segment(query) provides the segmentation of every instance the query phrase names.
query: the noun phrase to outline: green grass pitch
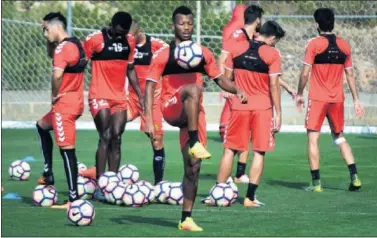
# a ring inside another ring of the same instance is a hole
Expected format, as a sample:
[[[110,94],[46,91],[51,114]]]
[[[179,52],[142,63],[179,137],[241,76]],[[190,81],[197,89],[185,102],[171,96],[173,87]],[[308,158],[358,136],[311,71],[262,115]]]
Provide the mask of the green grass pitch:
[[[94,223],[88,227],[73,227],[66,218],[65,211],[36,207],[31,203],[31,195],[43,165],[38,139],[35,130],[4,130],[2,132],[2,184],[6,192],[16,192],[22,196],[22,200],[2,200],[2,236],[173,236],[328,236],[377,236],[377,191],[376,187],[377,177],[377,135],[347,135],[347,139],[350,143],[357,160],[358,172],[363,184],[360,192],[348,192],[349,175],[348,170],[340,156],[339,152],[328,134],[322,135],[320,143],[321,153],[321,179],[324,186],[324,193],[312,193],[301,190],[311,180],[306,155],[306,138],[304,134],[278,134],[276,138],[276,151],[267,154],[263,179],[257,192],[259,199],[267,204],[264,208],[246,209],[239,203],[227,208],[206,207],[197,199],[193,215],[195,219],[205,230],[201,233],[178,232],[177,224],[181,214],[181,206],[154,204],[138,208],[122,207],[93,202],[96,212]],[[141,173],[141,178],[149,181],[153,181],[152,160],[152,151],[144,134],[134,131],[128,131],[123,135],[122,148],[122,164],[131,163],[137,166]],[[205,197],[215,181],[218,165],[222,152],[222,146],[218,139],[218,133],[209,133],[209,150],[213,156],[211,160],[202,163],[198,196]],[[165,174],[165,180],[181,181],[183,172],[177,132],[166,132],[165,145],[167,158]],[[77,153],[79,160],[89,166],[93,165],[97,141],[96,131],[79,131],[77,138]],[[32,174],[29,181],[23,182],[9,180],[8,167],[13,160],[20,159],[26,156],[34,156],[38,161],[32,164]],[[54,153],[54,170],[59,200],[67,199],[67,188],[62,160],[56,147]],[[238,185],[240,195],[243,199],[247,185]]]

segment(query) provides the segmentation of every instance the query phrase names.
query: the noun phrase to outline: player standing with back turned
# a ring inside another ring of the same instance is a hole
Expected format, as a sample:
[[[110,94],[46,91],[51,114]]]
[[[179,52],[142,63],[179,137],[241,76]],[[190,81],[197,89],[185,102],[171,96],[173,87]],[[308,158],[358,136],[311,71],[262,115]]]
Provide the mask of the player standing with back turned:
[[[203,54],[203,58],[201,62],[197,67],[187,70],[179,66],[174,57],[174,51],[177,45],[183,41],[187,41],[192,39],[194,19],[193,13],[188,7],[180,6],[174,10],[172,17],[175,38],[168,47],[163,48],[153,56],[147,81],[145,94],[146,110],[146,132],[153,138],[154,134],[152,105],[155,85],[160,81],[163,75],[162,82],[161,106],[164,119],[171,125],[180,128],[180,142],[184,165],[183,192],[184,198],[182,216],[178,226],[179,230],[202,231],[203,229],[197,225],[191,217],[192,210],[194,203],[196,197],[201,160],[210,158],[210,153],[205,149],[206,141],[206,129],[204,113],[204,109],[202,105],[203,89],[203,83],[201,73],[205,73],[219,85],[224,90],[236,94],[242,102],[246,102],[245,95],[230,81],[225,78],[218,68],[212,52],[207,47],[202,47]]]
[[[303,92],[310,76],[311,80],[305,125],[307,129],[308,143],[308,158],[312,179],[312,183],[307,189],[308,191],[321,192],[323,191],[320,179],[319,164],[320,160],[319,155],[319,140],[321,127],[326,116],[328,120],[335,145],[339,146],[341,154],[349,169],[351,181],[349,187],[350,191],[361,189],[361,182],[357,175],[357,171],[354,157],[350,146],[343,135],[344,123],[344,102],[343,79],[343,72],[345,72],[347,80],[353,99],[356,116],[360,118],[364,115],[365,111],[358,98],[355,80],[352,67],[351,49],[349,43],[341,37],[335,35],[332,31],[334,27],[334,12],[328,8],[320,8],[315,11],[314,16],[316,26],[320,36],[312,39],[307,43],[304,62],[298,87],[296,102],[298,110],[301,111],[304,106],[304,101]]]

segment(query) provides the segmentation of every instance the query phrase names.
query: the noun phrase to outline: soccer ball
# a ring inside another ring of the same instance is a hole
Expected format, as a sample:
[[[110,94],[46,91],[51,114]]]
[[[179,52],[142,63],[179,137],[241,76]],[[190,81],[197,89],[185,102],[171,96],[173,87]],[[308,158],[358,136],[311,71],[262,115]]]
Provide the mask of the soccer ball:
[[[166,199],[169,204],[174,205],[182,205],[183,203],[183,198],[182,183],[178,182],[175,182],[170,184],[170,189],[167,195]]]
[[[230,183],[226,183],[232,188],[233,192],[233,197],[231,201],[232,204],[236,202],[238,198],[239,194],[238,189],[235,183],[231,182]]]
[[[90,199],[92,198],[96,188],[96,184],[94,180],[82,176],[78,176],[77,179],[77,189],[79,198],[85,200]]]
[[[57,199],[57,192],[54,186],[50,185],[38,185],[34,190],[32,196],[33,202],[36,206],[49,207],[56,203]]]
[[[150,183],[146,181],[142,180],[143,181],[139,181],[137,184],[142,192],[144,193],[145,197],[144,204],[147,204],[153,201],[155,198],[154,188],[151,183]]]
[[[174,57],[177,62],[182,68],[187,69],[194,68],[199,65],[202,60],[203,56],[202,48],[198,45],[192,41],[183,41],[177,46],[176,47],[174,53]]]
[[[104,194],[107,202],[112,204],[119,205],[123,203],[123,196],[125,192],[126,188],[127,185],[122,182],[112,182],[108,184],[104,190]]]
[[[213,203],[217,206],[229,206],[234,196],[233,190],[230,185],[229,185],[225,183],[219,183],[211,188],[210,194],[210,198]]]
[[[118,175],[120,181],[122,181],[127,184],[132,184],[137,182],[139,178],[139,172],[136,166],[135,166],[131,164],[125,164],[127,165],[123,165],[119,170]]]
[[[82,170],[87,170],[87,166],[83,163],[79,162],[77,162],[77,166],[79,171]]]
[[[15,180],[22,180],[20,181],[27,180],[30,176],[31,170],[30,165],[26,162],[21,160],[17,160],[13,162],[12,163],[8,170],[10,177]]]
[[[118,182],[120,181],[116,173],[111,171],[106,171],[98,180],[98,185],[102,191],[103,190],[104,190],[109,183],[112,182]]]
[[[68,218],[74,225],[79,226],[83,226],[90,225],[94,219],[95,217],[95,211],[93,205],[89,202],[85,200],[76,200],[70,204],[70,206],[67,211],[67,214]]]
[[[170,185],[171,183],[166,181],[162,181],[160,182],[154,186],[154,191],[156,199],[161,203],[164,203],[168,201],[166,200],[168,193],[169,195]]]
[[[128,206],[139,207],[143,205],[144,203],[145,198],[145,194],[142,192],[137,184],[131,184],[126,187],[125,192],[123,196],[123,202]]]

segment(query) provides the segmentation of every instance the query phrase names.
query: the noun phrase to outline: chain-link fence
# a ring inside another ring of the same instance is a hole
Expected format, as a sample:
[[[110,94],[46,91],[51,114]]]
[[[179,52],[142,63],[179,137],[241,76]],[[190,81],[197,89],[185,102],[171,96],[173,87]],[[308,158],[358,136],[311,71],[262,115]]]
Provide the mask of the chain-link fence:
[[[288,35],[276,45],[282,55],[284,78],[292,87],[296,88],[302,63],[306,42],[311,38],[317,36],[312,15],[315,9],[319,7],[332,7],[336,13],[336,19],[335,32],[349,41],[353,51],[354,66],[358,87],[363,101],[368,108],[366,120],[350,123],[365,124],[377,124],[376,114],[377,94],[377,49],[374,45],[374,40],[377,35],[377,2],[373,1],[190,1],[50,1],[46,2],[38,1],[2,1],[2,58],[3,118],[8,119],[27,119],[41,116],[43,112],[48,110],[49,98],[51,62],[46,55],[46,51],[41,29],[39,25],[42,17],[49,11],[60,11],[67,16],[71,33],[82,39],[91,32],[109,24],[112,14],[119,10],[130,12],[134,18],[138,20],[147,33],[168,42],[172,39],[171,22],[171,15],[175,7],[182,5],[190,6],[195,15],[195,40],[208,47],[217,55],[221,52],[221,35],[222,29],[230,19],[232,8],[239,3],[260,5],[265,11],[264,21],[272,19],[278,21],[286,31]],[[206,92],[219,92],[218,87],[211,82],[206,82]],[[208,97],[208,105],[219,104],[217,96]],[[221,106],[217,105],[214,113],[214,118],[218,117]],[[302,124],[301,121],[292,119],[285,123]],[[86,78],[86,89],[89,83],[90,75],[87,71]],[[289,100],[285,104],[292,106]]]

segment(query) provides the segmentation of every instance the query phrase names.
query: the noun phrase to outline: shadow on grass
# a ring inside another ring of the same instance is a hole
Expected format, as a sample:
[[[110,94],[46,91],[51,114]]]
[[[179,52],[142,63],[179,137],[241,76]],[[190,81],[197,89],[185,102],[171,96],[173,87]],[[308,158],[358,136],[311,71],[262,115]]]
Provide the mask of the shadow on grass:
[[[160,217],[137,216],[134,215],[126,215],[119,217],[109,219],[113,222],[119,224],[131,224],[136,223],[143,224],[141,223],[160,226],[169,227],[174,227],[176,228],[178,224],[178,220],[176,219],[177,221]]]
[[[372,139],[373,141],[373,139],[376,140],[377,140],[377,135],[359,135],[361,136],[357,136],[357,138],[366,139]]]
[[[203,173],[199,174],[199,181],[202,180],[213,180],[214,182],[215,183],[217,179],[217,174],[213,173],[213,174],[206,173]]]
[[[274,180],[270,180],[266,182],[266,183],[270,185],[277,186],[285,187],[300,190],[304,190],[309,184],[310,183],[294,182],[286,181]],[[335,187],[324,185],[323,184],[323,189],[338,190],[344,190],[343,188]]]

